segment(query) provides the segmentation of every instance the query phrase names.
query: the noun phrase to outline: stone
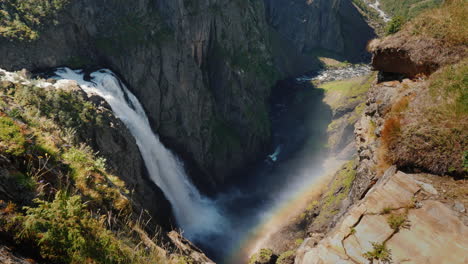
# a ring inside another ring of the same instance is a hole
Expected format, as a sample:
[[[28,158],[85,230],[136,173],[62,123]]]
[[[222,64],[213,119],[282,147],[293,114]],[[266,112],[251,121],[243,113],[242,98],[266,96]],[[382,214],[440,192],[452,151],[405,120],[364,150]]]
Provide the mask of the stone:
[[[372,62],[374,69],[387,73],[392,73],[401,74],[405,77],[415,77],[419,74],[429,75],[435,71],[441,66],[456,62],[462,59],[466,56],[466,49],[464,46],[460,47],[452,47],[448,48],[441,42],[439,42],[432,38],[417,36],[411,33],[403,30],[393,35],[380,39],[376,39],[370,42],[368,46],[373,55]]]
[[[19,75],[24,78],[26,79],[30,79],[32,76],[32,75],[27,69],[23,68],[23,69],[19,71]]]
[[[416,181],[418,185],[420,185],[422,189],[426,192],[434,195],[438,195],[438,192],[431,184],[420,181]]]
[[[460,213],[465,213],[466,211],[465,206],[461,203],[457,201],[456,200],[453,207],[454,209],[455,210]]]
[[[383,176],[379,181],[360,202],[351,207],[334,229],[321,241],[316,246],[302,247],[296,258],[296,264],[314,264],[357,263],[368,264],[368,260],[361,255],[373,249],[371,242],[381,243],[386,241],[386,247],[390,250],[392,263],[421,263],[436,264],[440,263],[465,264],[468,260],[466,253],[468,246],[468,228],[455,212],[439,201],[431,200],[425,200],[419,208],[408,209],[407,214],[408,226],[395,233],[388,225],[386,216],[381,214],[383,208],[408,208],[413,202],[414,195],[422,188],[412,175],[399,172],[395,174],[389,172],[387,176]]]

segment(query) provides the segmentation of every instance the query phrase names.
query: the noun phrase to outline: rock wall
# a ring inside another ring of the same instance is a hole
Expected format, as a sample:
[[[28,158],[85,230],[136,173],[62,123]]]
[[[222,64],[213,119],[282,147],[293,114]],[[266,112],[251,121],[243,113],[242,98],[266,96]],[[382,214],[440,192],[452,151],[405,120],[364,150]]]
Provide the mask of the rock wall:
[[[375,33],[350,0],[335,0],[331,1],[327,0],[294,0],[286,2],[282,0],[265,0],[268,24],[283,38],[292,42],[296,49],[303,54],[317,55],[331,53],[339,58],[353,62],[361,62],[369,59],[369,55],[365,49],[368,41],[375,37]]]
[[[308,4],[305,0],[286,3],[279,1],[265,1],[267,9],[262,1],[228,0],[195,1],[138,0],[129,5],[126,1],[86,0],[71,2],[58,16],[57,23],[44,26],[39,39],[31,42],[19,42],[0,38],[0,67],[10,70],[25,68],[32,70],[42,70],[57,66],[86,67],[107,67],[120,74],[145,107],[154,130],[161,136],[163,142],[181,156],[196,184],[205,191],[213,191],[250,162],[259,158],[269,149],[270,129],[267,101],[273,81],[288,75],[296,74],[316,68],[320,65],[306,54],[317,48],[324,48],[334,53],[342,54],[351,60],[365,58],[364,45],[374,34],[348,0],[334,1],[316,1]],[[363,32],[358,35],[350,32]],[[305,23],[296,19],[304,19]]]
[[[406,130],[409,124],[423,123],[427,131],[435,130],[447,120],[456,121],[451,108],[445,108],[447,103],[432,95],[428,95],[433,83],[444,79],[440,75],[441,69],[431,76],[427,76],[444,65],[457,63],[464,54],[457,46],[437,54],[433,51],[442,48],[441,43],[433,39],[410,37],[403,32],[371,43],[373,53],[373,66],[380,71],[377,81],[371,88],[367,95],[367,100],[363,115],[356,125],[355,130],[357,151],[356,164],[356,176],[346,200],[337,214],[336,225],[322,238],[323,234],[311,234],[298,249],[295,264],[329,263],[464,263],[468,260],[463,251],[468,245],[467,234],[467,216],[466,209],[467,201],[461,189],[466,189],[466,178],[457,179],[454,174],[433,172],[412,162],[402,166],[390,158],[395,150],[388,148],[393,141],[409,137],[399,133]],[[429,112],[423,112],[435,108],[443,109],[444,114],[439,116],[438,122],[428,122],[419,116],[416,120],[411,114],[420,112],[427,116]],[[431,155],[430,151],[439,151],[440,159],[448,159],[455,155],[440,148],[429,147],[415,157],[420,159]],[[430,133],[421,134],[418,130],[410,130],[410,134],[424,137],[424,144],[431,144],[439,138]],[[464,147],[464,141],[449,133],[446,138]],[[438,85],[435,91],[456,97],[443,89],[443,85]],[[422,145],[414,140],[409,143],[409,149]],[[411,151],[405,148],[406,154],[402,151],[398,155],[411,155]],[[452,78],[456,79],[459,73],[453,73]],[[416,49],[416,45],[428,48]],[[460,63],[453,66],[455,68],[464,64]],[[443,142],[442,146],[451,146]]]
[[[1,67],[11,70],[25,68],[38,70],[63,65],[79,67],[93,65],[108,67],[119,73],[144,105],[154,129],[168,146],[182,156],[200,186],[210,189],[223,182],[232,171],[257,158],[268,147],[269,131],[266,102],[274,71],[269,53],[261,2],[252,3],[248,1],[160,1],[138,0],[129,5],[123,1],[72,1],[61,14],[56,25],[51,25],[42,32],[39,40],[31,42],[12,42],[4,39],[0,40]]]

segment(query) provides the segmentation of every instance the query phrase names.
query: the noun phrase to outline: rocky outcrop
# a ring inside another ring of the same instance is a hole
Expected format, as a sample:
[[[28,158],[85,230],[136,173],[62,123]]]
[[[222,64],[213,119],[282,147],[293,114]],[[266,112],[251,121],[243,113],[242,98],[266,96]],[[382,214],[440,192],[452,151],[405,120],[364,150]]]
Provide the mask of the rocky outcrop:
[[[358,162],[356,179],[353,183],[353,187],[349,197],[353,203],[363,198],[372,185],[378,178],[377,171],[379,160],[378,148],[380,147],[380,139],[381,133],[385,120],[385,116],[390,110],[393,104],[410,92],[410,89],[404,93],[399,93],[403,87],[416,86],[420,85],[406,78],[403,82],[395,81],[381,83],[373,85],[369,91],[367,97],[366,105],[363,116],[356,124],[355,129],[355,141],[357,146]]]
[[[0,263],[7,264],[26,264],[37,263],[37,262],[31,259],[16,255],[10,251],[12,250],[8,248],[8,247],[0,245]]]
[[[466,263],[467,259],[465,252],[468,242],[468,228],[462,220],[467,215],[453,210],[443,202],[443,198],[438,193],[431,184],[422,181],[427,181],[427,176],[407,174],[400,172],[395,173],[395,169],[391,167],[361,202],[354,205],[338,225],[327,237],[315,246],[308,241],[304,242],[298,252],[295,263],[303,264],[322,263],[368,263],[372,259],[386,263],[390,261],[396,263]],[[375,249],[377,244],[384,245],[384,251],[389,254],[384,260],[384,254],[376,254],[376,258],[369,257]],[[393,219],[401,219],[397,226]]]
[[[189,241],[183,237],[178,233],[174,231],[171,231],[168,235],[168,236],[171,241],[183,255],[188,256],[190,256],[191,259],[197,263],[202,264],[216,264],[206,256],[202,251]]]
[[[448,64],[455,63],[465,57],[466,53],[466,47],[448,47],[441,42],[428,37],[415,36],[406,31],[402,31],[394,35],[389,36],[382,39],[376,39],[370,42],[368,47],[369,51],[373,53],[372,66],[377,70],[382,72],[402,74],[407,77],[414,77],[418,75],[429,75],[441,67]]]

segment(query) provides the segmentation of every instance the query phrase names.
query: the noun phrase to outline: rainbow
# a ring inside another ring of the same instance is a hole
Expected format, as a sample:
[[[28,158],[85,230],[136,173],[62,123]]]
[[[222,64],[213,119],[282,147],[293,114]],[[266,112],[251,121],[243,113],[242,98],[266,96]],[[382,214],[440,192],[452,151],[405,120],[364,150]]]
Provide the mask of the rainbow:
[[[303,188],[287,199],[283,201],[273,208],[270,212],[265,214],[259,224],[252,229],[233,249],[231,255],[222,263],[233,264],[241,264],[248,263],[249,257],[262,248],[266,246],[272,235],[288,225],[291,221],[299,216],[305,209],[310,202],[320,199],[320,197],[333,177],[335,172],[347,161],[330,158],[325,161],[323,165],[326,171],[313,179]]]

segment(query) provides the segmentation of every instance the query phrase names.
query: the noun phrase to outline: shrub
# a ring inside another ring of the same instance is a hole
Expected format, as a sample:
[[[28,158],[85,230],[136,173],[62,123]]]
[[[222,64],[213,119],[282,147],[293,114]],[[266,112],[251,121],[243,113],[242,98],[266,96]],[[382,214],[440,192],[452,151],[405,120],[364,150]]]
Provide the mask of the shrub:
[[[58,12],[64,8],[66,4],[68,4],[69,0],[3,0],[0,4],[0,36],[16,40],[24,40],[29,41],[37,39],[39,35],[38,31],[45,22],[52,22],[56,23],[55,18]]]
[[[104,227],[104,222],[105,218],[96,219],[86,210],[86,206],[79,196],[68,196],[64,193],[58,192],[52,202],[34,199],[38,206],[37,208],[25,207],[26,211],[23,223],[24,228],[19,237],[23,239],[27,239],[36,242],[40,249],[41,257],[55,261],[75,264],[82,263],[121,263],[127,260],[126,254],[122,250],[123,247],[113,234]]]
[[[396,16],[392,18],[390,22],[389,21],[386,27],[386,35],[389,35],[394,34],[401,30],[401,29],[405,22],[405,20],[403,17],[399,16]]]
[[[105,171],[105,167],[106,159],[101,157],[96,157],[96,155],[90,147],[85,144],[80,144],[80,147],[72,147],[65,151],[63,155],[63,159],[67,162],[74,171],[74,177],[86,177],[89,172],[97,171],[95,172],[101,172]]]
[[[250,259],[249,264],[265,264],[274,263],[274,259],[275,257],[271,249],[261,249],[258,253],[254,254]]]
[[[304,241],[304,239],[300,238],[299,238],[295,240],[295,244],[298,246],[300,246]]]
[[[16,85],[14,92],[15,101],[26,108],[26,116],[29,117],[31,122],[34,122],[34,116],[42,116],[51,119],[60,126],[77,129],[84,127],[90,124],[95,124],[99,125],[99,121],[100,116],[93,104],[85,99],[82,94],[69,91],[59,90],[55,90],[52,92],[40,87],[32,86]]]
[[[10,117],[0,116],[0,151],[4,151],[7,153],[14,155],[21,155],[25,150],[25,146],[26,140],[22,132],[22,130]]]
[[[388,207],[386,207],[382,209],[381,214],[387,214],[391,212],[392,210],[392,208]]]
[[[362,255],[372,262],[374,260],[378,260],[384,263],[391,263],[391,253],[389,249],[387,249],[385,243],[379,244],[381,243],[372,243],[373,249],[372,251],[369,251]]]
[[[406,214],[392,214],[388,217],[387,222],[392,229],[396,232],[403,228],[407,228],[409,227],[409,223]]]
[[[276,264],[294,264],[295,258],[295,252],[293,251],[287,251],[283,253],[279,256],[279,257],[276,262]]]

